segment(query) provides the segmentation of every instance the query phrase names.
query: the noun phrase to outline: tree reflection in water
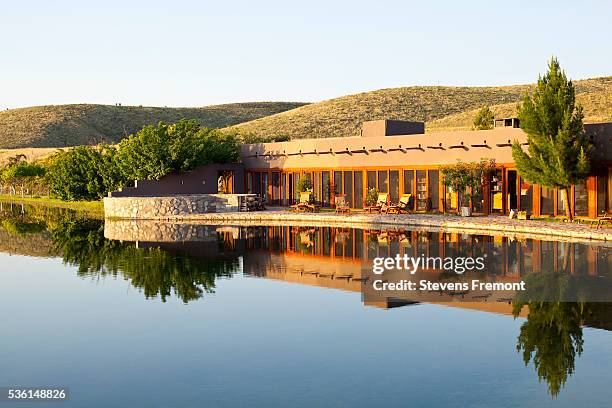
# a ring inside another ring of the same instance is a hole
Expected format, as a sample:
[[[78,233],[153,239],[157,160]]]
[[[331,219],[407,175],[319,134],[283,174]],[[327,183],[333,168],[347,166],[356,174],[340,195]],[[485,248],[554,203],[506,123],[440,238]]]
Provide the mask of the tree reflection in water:
[[[574,373],[576,356],[581,354],[583,350],[582,324],[587,310],[587,304],[560,302],[530,302],[526,304],[515,303],[514,308],[515,317],[524,305],[528,306],[529,312],[527,319],[520,328],[520,333],[517,340],[517,351],[522,353],[524,364],[528,365],[532,360],[539,379],[547,381],[549,392],[553,397],[557,396],[569,377]]]
[[[194,257],[180,252],[173,253],[157,247],[139,248],[133,243],[125,243],[105,239],[103,222],[89,219],[69,219],[60,223],[51,231],[54,244],[66,263],[78,267],[78,275],[97,277],[111,276],[116,277],[121,275],[133,286],[143,291],[147,298],[160,297],[163,302],[174,294],[185,303],[201,298],[203,294],[214,292],[216,277],[230,277],[239,267],[237,258],[219,260]]]

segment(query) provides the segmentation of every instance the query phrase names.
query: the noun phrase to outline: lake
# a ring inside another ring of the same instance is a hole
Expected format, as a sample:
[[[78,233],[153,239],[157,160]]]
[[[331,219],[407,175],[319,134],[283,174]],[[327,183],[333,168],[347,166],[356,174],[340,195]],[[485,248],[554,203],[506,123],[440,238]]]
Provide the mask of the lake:
[[[532,303],[521,308],[504,301],[370,302],[362,296],[360,273],[373,257],[410,252],[469,254],[485,244],[490,247],[495,260],[486,272],[510,281],[552,268],[577,275],[608,279],[612,252],[610,245],[447,233],[438,231],[268,225],[232,226],[120,222],[106,222],[73,211],[5,204],[0,212],[0,323],[2,330],[0,354],[0,387],[68,387],[70,400],[46,405],[73,407],[125,407],[348,406],[541,407],[610,406],[612,353],[612,303]],[[15,407],[45,407],[45,402],[18,402]]]

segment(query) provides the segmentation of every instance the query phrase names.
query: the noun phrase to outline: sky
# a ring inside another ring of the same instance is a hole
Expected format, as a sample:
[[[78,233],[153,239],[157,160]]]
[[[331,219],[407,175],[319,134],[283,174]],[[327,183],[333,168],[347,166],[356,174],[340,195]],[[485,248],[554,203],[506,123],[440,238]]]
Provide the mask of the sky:
[[[422,1],[299,1],[185,1],[181,0],[136,2],[122,1],[0,1],[0,109],[50,104],[89,103],[158,106],[200,106],[223,103],[257,101],[319,101],[339,96],[383,88],[418,85],[490,86],[530,83],[545,71],[547,60],[555,54],[571,79],[612,75],[612,4],[608,1]]]

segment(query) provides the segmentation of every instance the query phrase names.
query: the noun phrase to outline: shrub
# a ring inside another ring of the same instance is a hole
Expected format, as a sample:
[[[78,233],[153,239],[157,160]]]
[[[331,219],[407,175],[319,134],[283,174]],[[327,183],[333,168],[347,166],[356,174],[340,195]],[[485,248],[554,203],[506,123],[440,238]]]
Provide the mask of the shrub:
[[[297,192],[299,193],[308,191],[312,191],[312,185],[311,180],[304,176],[302,176],[299,180],[297,184]]]
[[[476,130],[485,130],[492,129],[493,127],[494,116],[492,112],[488,106],[483,106],[478,112],[474,119],[473,123]]]
[[[376,205],[378,198],[378,193],[376,189],[374,188],[369,188],[366,195],[366,199],[365,200],[367,205],[370,206]]]

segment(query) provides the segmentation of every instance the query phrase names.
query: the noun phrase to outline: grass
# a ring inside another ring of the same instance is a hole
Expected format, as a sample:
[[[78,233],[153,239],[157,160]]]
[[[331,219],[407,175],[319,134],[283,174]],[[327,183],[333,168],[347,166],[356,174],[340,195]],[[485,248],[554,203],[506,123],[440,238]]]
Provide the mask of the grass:
[[[471,123],[477,109],[485,105],[494,106],[494,113],[503,116],[514,116],[517,103],[526,92],[532,89],[533,85],[517,85],[500,87],[460,87],[426,86],[385,89],[345,96],[304,106],[226,128],[247,134],[251,133],[264,137],[282,134],[297,138],[315,138],[359,136],[362,121],[381,119],[397,119],[423,121],[427,122],[427,128],[442,130],[471,127]],[[592,79],[574,81],[578,95],[578,100],[584,105],[587,122],[608,120],[612,118],[612,76]]]
[[[54,207],[71,209],[96,215],[103,215],[104,211],[103,201],[65,201],[58,199],[47,197],[31,197],[29,196],[23,197],[11,195],[0,195],[0,201],[6,202],[30,204],[36,204]]]
[[[612,89],[604,91],[583,93],[576,95],[577,102],[583,106],[585,115],[584,122],[586,123],[607,122],[612,121]],[[448,131],[471,130],[473,125],[473,120],[476,115],[479,108],[452,115],[433,121],[427,123],[427,131]],[[517,114],[517,102],[504,104],[494,105],[490,107],[495,117],[515,117]]]
[[[84,104],[40,106],[0,111],[0,148],[5,149],[32,147],[61,147],[102,143],[114,143],[126,136],[135,132],[147,124],[155,124],[160,121],[175,122],[182,118],[196,119],[204,126],[214,128],[225,127],[274,114],[304,105],[298,102],[253,102],[207,106],[198,108],[173,108]]]

